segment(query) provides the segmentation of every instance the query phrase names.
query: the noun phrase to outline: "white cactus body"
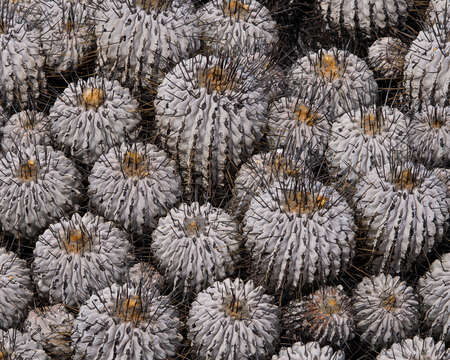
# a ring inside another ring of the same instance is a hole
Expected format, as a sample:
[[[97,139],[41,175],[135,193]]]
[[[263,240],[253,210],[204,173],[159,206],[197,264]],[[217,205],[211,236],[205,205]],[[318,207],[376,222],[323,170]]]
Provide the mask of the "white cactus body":
[[[171,62],[177,63],[199,49],[200,43],[193,6],[190,1],[180,0],[161,0],[157,1],[139,0],[129,2],[118,0],[108,5],[108,10],[99,17],[104,19],[99,21],[96,29],[97,37],[97,46],[99,50],[99,68],[118,80],[124,85],[149,87],[168,67]],[[159,9],[160,4],[163,8]]]
[[[71,340],[72,324],[73,326],[74,316],[61,304],[57,304],[52,306],[40,308],[30,311],[25,322],[25,328],[30,337],[44,348],[46,352],[59,359],[70,359],[72,354]]]
[[[340,30],[345,29],[354,36],[372,37],[373,35],[383,31],[387,31],[395,29],[405,22],[408,14],[408,7],[412,2],[408,0],[362,0],[355,2],[352,0],[320,0],[320,7],[322,15],[330,28]]]
[[[102,155],[95,164],[89,177],[89,192],[91,201],[101,215],[110,220],[116,221],[129,231],[136,232],[141,234],[147,229],[156,227],[157,223],[156,217],[165,215],[169,209],[177,202],[181,195],[181,181],[175,169],[175,162],[169,159],[165,152],[159,150],[156,146],[150,144],[137,143],[130,145],[123,144],[119,147],[114,147],[106,154]]]
[[[394,166],[390,169],[375,169],[366,176],[356,185],[357,189],[354,198],[356,205],[362,216],[362,224],[368,231],[368,242],[365,246],[375,253],[372,265],[375,271],[385,270],[392,273],[397,273],[409,270],[414,262],[420,257],[428,253],[434,246],[443,239],[445,224],[449,217],[449,200],[446,185],[432,172],[419,165],[407,163],[403,166]]]
[[[234,280],[227,279],[222,282],[217,282],[205,290],[199,293],[190,310],[187,325],[189,329],[188,337],[191,341],[197,357],[202,360],[219,359],[236,360],[250,358],[266,359],[274,352],[279,336],[279,308],[272,304],[273,300],[272,296],[265,295],[263,287],[255,287],[252,281],[245,282],[238,278]]]
[[[443,25],[436,25],[427,30],[421,31],[411,45],[409,50],[405,58],[403,87],[404,86],[406,94],[413,106],[432,104],[430,105],[450,106],[449,100],[450,98],[450,43],[449,39],[450,29],[450,23]]]
[[[403,69],[404,61],[405,56],[408,50],[407,46],[399,39],[391,37],[383,37],[372,43],[368,50],[368,57],[367,62],[374,72],[378,73],[385,79],[395,79],[401,77]]]
[[[86,164],[92,164],[103,154],[107,152],[113,146],[118,145],[127,140],[134,140],[138,134],[138,125],[141,120],[138,110],[138,102],[132,98],[128,89],[121,87],[118,81],[110,81],[100,77],[95,77],[80,81],[70,84],[58,98],[50,110],[49,118],[51,125],[51,131],[57,142],[74,157]]]
[[[3,246],[0,250],[0,328],[5,330],[13,326],[18,325],[21,320],[26,316],[25,312],[31,301],[33,296],[30,272],[25,260],[20,259],[12,252],[7,251]]]
[[[429,270],[424,276],[419,279],[418,286],[418,293],[422,298],[425,311],[425,321],[430,328],[430,332],[436,337],[446,341],[450,341],[450,253],[446,253],[441,258],[434,261]]]
[[[345,270],[354,253],[355,239],[353,213],[343,198],[334,189],[315,182],[305,184],[306,191],[298,191],[286,185],[274,184],[265,192],[254,197],[243,220],[244,225],[243,232],[247,237],[246,246],[252,257],[252,271],[271,288],[277,290],[294,291],[303,285],[317,281],[322,282],[329,278],[333,278]]]
[[[1,129],[3,134],[2,145],[2,149],[4,152],[11,151],[16,151],[21,148],[28,147],[32,145],[50,145],[51,141],[48,118],[44,113],[37,112],[33,110],[18,112],[9,118]]]
[[[0,357],[5,359],[18,360],[50,360],[50,358],[42,348],[41,344],[31,339],[28,333],[22,333],[15,329],[10,329],[6,331],[0,330]]]
[[[155,103],[157,123],[161,137],[171,156],[177,160],[182,170],[182,175],[188,187],[192,183],[194,177],[200,176],[204,188],[224,185],[227,170],[237,167],[253,150],[254,145],[262,136],[266,120],[267,98],[257,80],[243,69],[236,68],[230,61],[219,58],[199,55],[179,64],[168,73],[159,87]]]
[[[232,53],[239,53],[244,49],[253,52],[269,53],[278,41],[278,36],[277,25],[270,15],[270,11],[256,0],[210,0],[207,4],[200,8],[198,21],[202,37],[206,42],[206,46],[216,51],[226,51]]]
[[[381,274],[370,278],[365,277],[358,285],[354,292],[354,297],[353,302],[355,323],[362,341],[370,343],[373,347],[385,347],[410,336],[417,331],[419,324],[419,305],[418,298],[413,289],[398,277],[393,277],[390,275]]]
[[[93,292],[98,291],[113,283],[123,281],[127,268],[131,246],[126,233],[116,228],[114,224],[88,212],[83,217],[76,213],[69,219],[61,219],[59,223],[51,225],[39,238],[34,251],[33,272],[38,291],[42,295],[49,298],[51,303],[62,302],[68,306],[80,305],[91,296]]]
[[[428,106],[423,108],[421,112],[415,112],[411,119],[408,144],[410,144],[415,156],[426,164],[433,166],[444,166],[450,163],[450,106],[445,107],[435,106]]]
[[[345,360],[345,353],[342,351],[335,351],[329,346],[323,346],[322,348],[318,342],[310,342],[305,344],[298,342],[293,344],[293,346],[288,348],[282,348],[279,354],[272,357],[272,360]]]
[[[413,359],[442,360],[448,360],[450,357],[450,350],[445,348],[445,343],[441,341],[435,342],[431,337],[421,338],[418,336],[401,341],[400,343],[395,343],[388,349],[383,349],[377,357],[376,360],[409,360]]]
[[[195,293],[232,274],[234,270],[240,241],[237,224],[232,217],[223,210],[215,207],[208,203],[201,206],[195,202],[190,205],[183,203],[177,208],[173,208],[166,217],[159,219],[158,227],[152,234],[152,250],[164,275],[169,281],[175,291],[181,291],[185,297]]]
[[[35,40],[38,36],[35,31],[27,31],[26,27],[22,20],[19,21],[16,16],[9,15],[7,9],[8,5],[2,9],[0,19],[6,28],[0,30],[0,100],[5,108],[19,105],[22,109],[28,107],[28,99],[35,100],[39,97],[46,86],[45,76],[43,71],[45,59],[40,53],[39,46]]]
[[[329,344],[334,344],[340,347],[344,345],[355,336],[355,332],[350,298],[344,292],[342,286],[328,287],[321,288],[310,295],[298,301],[291,301],[286,308],[283,318],[283,327],[287,330],[287,334],[295,339],[301,340],[304,336],[318,342],[322,345]]]
[[[392,157],[392,153],[395,149],[397,156],[402,158],[407,152],[407,136],[410,119],[397,109],[384,106],[379,108],[371,107],[347,112],[337,118],[332,127],[327,154],[332,174],[336,176],[344,176],[346,181],[354,182],[378,166],[383,166]]]
[[[36,235],[51,223],[57,220],[75,208],[80,194],[81,176],[70,160],[65,157],[62,152],[53,150],[50,146],[38,145],[20,149],[16,152],[7,152],[5,156],[0,162],[0,197],[2,201],[0,205],[0,220],[3,230],[11,232],[18,236],[32,237]]]
[[[315,53],[311,52],[297,61],[293,66],[289,78],[293,90],[304,92],[319,92],[326,98],[328,102],[334,106],[335,115],[339,115],[344,111],[371,105],[376,102],[378,87],[373,74],[365,62],[347,51],[339,50],[335,48],[327,50],[321,50]]]
[[[92,297],[82,306],[73,326],[72,342],[75,350],[74,360],[90,359],[95,360],[107,360],[111,359],[124,360],[164,360],[175,357],[182,338],[179,332],[181,325],[176,308],[171,305],[169,297],[161,296],[156,288],[134,287],[125,285],[121,286],[114,284]]]

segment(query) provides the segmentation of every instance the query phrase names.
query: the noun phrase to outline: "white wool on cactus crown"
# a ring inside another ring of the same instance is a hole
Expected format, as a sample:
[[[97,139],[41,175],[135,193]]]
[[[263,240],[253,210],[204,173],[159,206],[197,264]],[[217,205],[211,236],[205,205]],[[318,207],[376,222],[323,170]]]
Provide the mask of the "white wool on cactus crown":
[[[223,281],[219,281],[198,294],[192,305],[187,323],[189,329],[188,336],[200,360],[218,359],[239,360],[245,358],[265,358],[274,352],[280,334],[279,317],[279,310],[277,306],[272,304],[274,297],[264,294],[264,289],[260,286],[256,288],[252,281],[245,282],[238,278],[234,280],[228,278]]]
[[[421,256],[426,254],[443,239],[445,224],[449,217],[449,197],[446,186],[433,172],[428,170],[421,165],[408,162],[378,168],[370,172],[356,184],[356,192],[354,196],[354,202],[361,215],[363,226],[367,226],[368,234],[367,249],[373,249],[374,256],[372,266],[375,271],[385,270],[389,272],[396,273],[409,270],[414,262]]]
[[[335,351],[329,346],[323,346],[322,348],[318,342],[309,342],[305,344],[299,342],[295,342],[292,347],[286,348],[282,348],[279,354],[272,357],[272,360],[345,360],[345,354],[342,350]]]
[[[151,247],[162,272],[171,283],[175,291],[182,292],[184,297],[200,291],[213,283],[226,277],[234,271],[240,244],[240,239],[237,222],[222,209],[214,207],[208,203],[201,205],[196,202],[189,204],[183,203],[177,208],[172,208],[167,216],[159,219],[158,226],[152,234],[152,242]]]
[[[51,303],[61,302],[70,306],[81,305],[93,292],[101,290],[109,284],[123,281],[130,258],[129,254],[131,247],[127,234],[117,228],[115,224],[89,212],[82,216],[76,213],[70,218],[63,218],[57,223],[50,226],[38,239],[34,252],[33,268],[34,278],[39,294],[49,298]]]
[[[190,186],[196,176],[201,177],[202,185],[207,189],[213,185],[222,187],[226,180],[227,169],[238,167],[246,156],[250,156],[255,144],[262,137],[266,119],[268,102],[260,83],[249,71],[246,67],[234,62],[229,58],[198,55],[176,65],[166,76],[159,87],[155,102],[156,116],[159,132],[168,151],[179,162],[186,185]]]
[[[50,360],[50,358],[42,348],[41,344],[32,340],[28,333],[22,333],[15,329],[10,329],[6,331],[0,330],[0,353],[2,358],[14,360],[16,359],[25,360]]]
[[[365,277],[358,285],[354,291],[353,304],[356,326],[362,340],[378,348],[387,346],[393,343],[412,335],[417,331],[419,324],[419,302],[414,290],[398,277],[393,277],[389,275],[380,274],[369,278]]]
[[[142,234],[145,230],[157,226],[157,217],[165,215],[170,208],[176,203],[181,196],[181,180],[176,171],[175,162],[168,157],[164,151],[160,151],[154,144],[134,143],[111,148],[109,152],[102,155],[95,164],[89,177],[89,186],[88,191],[92,203],[99,213],[106,218],[117,222],[129,231],[136,232]]]
[[[450,257],[450,253],[446,253],[441,258],[436,260],[432,263],[428,272],[418,280],[418,294],[422,297],[422,301],[425,311],[425,321],[434,337],[446,341],[450,341]]]
[[[81,175],[70,160],[66,158],[62,152],[55,150],[49,146],[34,145],[29,147],[23,148],[16,152],[8,151],[0,161],[0,196],[2,200],[0,204],[0,220],[3,230],[9,231],[19,236],[31,237],[36,235],[50,224],[76,208],[81,186]]]
[[[251,202],[243,221],[244,226],[243,232],[247,239],[245,244],[252,257],[252,269],[257,277],[275,290],[288,289],[293,291],[302,285],[316,281],[322,282],[329,278],[333,278],[346,269],[354,253],[355,239],[355,228],[353,212],[339,193],[335,190],[318,182],[305,180],[300,188],[289,184],[274,183],[263,193],[256,195]]]
[[[103,77],[96,76],[84,80],[80,80],[76,83],[71,83],[56,100],[49,113],[52,134],[58,143],[74,157],[85,164],[93,164],[102,154],[107,152],[112,146],[121,144],[122,142],[134,140],[138,134],[141,117],[139,113],[139,104],[131,95],[129,90],[121,86],[117,80],[110,81]]]
[[[135,287],[129,284],[121,285],[113,284],[93,296],[82,306],[73,326],[72,341],[75,351],[74,360],[90,359],[95,360],[111,360],[116,359],[139,360],[164,360],[175,357],[182,340],[182,336],[179,332],[182,324],[179,318],[177,309],[170,302],[170,298],[161,295],[155,287]]]
[[[98,13],[99,19],[96,29],[99,54],[98,59],[98,69],[110,74],[124,85],[149,87],[154,85],[155,79],[160,77],[163,72],[167,70],[172,63],[179,63],[183,58],[187,58],[200,48],[199,28],[196,24],[197,16],[194,12],[194,7],[191,1],[182,0],[162,1],[158,2],[137,0],[131,1],[116,0],[109,2],[106,13]],[[169,3],[168,7],[162,10],[158,9],[158,3]]]
[[[290,85],[294,92],[318,91],[326,96],[327,100],[330,104],[334,104],[335,115],[339,115],[344,111],[360,108],[362,106],[369,106],[376,103],[378,87],[372,72],[364,61],[348,51],[332,48],[328,50],[322,49],[317,52],[311,52],[296,61],[291,69],[289,77]]]
[[[0,250],[0,328],[5,329],[18,325],[25,315],[26,310],[30,303],[33,297],[31,276],[25,260],[19,259],[15,253],[6,250],[3,246]]]

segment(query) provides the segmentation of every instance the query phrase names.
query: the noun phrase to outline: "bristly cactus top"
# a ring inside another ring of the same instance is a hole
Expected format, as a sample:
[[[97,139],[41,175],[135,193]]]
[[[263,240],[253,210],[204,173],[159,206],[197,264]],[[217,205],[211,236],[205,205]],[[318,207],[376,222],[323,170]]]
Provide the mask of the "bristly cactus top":
[[[317,52],[311,52],[298,60],[293,66],[288,80],[290,81],[292,90],[297,92],[296,88],[303,89],[300,91],[305,91],[305,87],[314,91],[318,91],[328,98],[328,102],[334,106],[335,114],[338,115],[344,110],[358,109],[362,106],[368,106],[376,103],[378,87],[372,72],[364,61],[353,54],[347,51],[332,48],[328,50],[322,49]]]
[[[18,106],[22,109],[27,108],[29,99],[34,100],[40,96],[46,85],[46,82],[43,69],[45,60],[40,51],[39,45],[36,40],[39,34],[34,30],[29,30],[23,17],[19,15],[14,1],[2,1],[0,5],[0,97],[0,102],[5,108],[8,107]]]
[[[39,238],[34,251],[33,272],[38,291],[42,295],[49,298],[51,303],[60,302],[70,306],[78,306],[88,299],[93,292],[101,290],[112,283],[123,281],[127,270],[128,262],[132,258],[129,254],[131,247],[126,233],[118,229],[115,224],[89,212],[82,216],[76,213],[70,218],[62,219],[57,223],[50,226]]]
[[[234,271],[239,249],[240,239],[237,222],[222,209],[213,207],[209,202],[201,206],[196,202],[189,205],[184,203],[177,208],[173,208],[166,217],[159,219],[158,226],[152,234],[152,250],[161,268],[161,271],[169,281],[175,291],[187,296],[202,290],[218,280],[222,280]]]
[[[121,86],[118,81],[110,81],[102,77],[96,76],[70,84],[56,100],[50,111],[49,116],[52,134],[58,143],[72,156],[85,164],[93,164],[102,154],[107,152],[111,147],[136,138],[139,130],[137,126],[141,121],[138,102],[132,98],[129,90]]]
[[[130,360],[165,360],[175,358],[183,336],[179,333],[181,325],[176,308],[170,304],[170,298],[161,295],[155,287],[135,287],[126,284],[122,286],[114,284],[93,296],[81,307],[78,316],[74,323],[72,341],[75,351],[74,360],[94,359],[99,360],[125,359]]]
[[[435,342],[432,337],[422,338],[418,336],[393,344],[389,349],[383,349],[376,358],[376,360],[450,360],[450,349],[446,348],[445,343],[442,341]]]
[[[97,12],[99,19],[96,31],[97,39],[99,70],[118,80],[124,85],[134,87],[139,86],[150,87],[154,85],[154,81],[173,63],[178,63],[182,58],[187,58],[200,48],[200,39],[193,4],[186,0],[108,0],[103,3],[104,14]]]
[[[245,282],[238,278],[234,280],[228,278],[221,282],[217,282],[205,290],[199,293],[190,310],[187,325],[189,329],[188,336],[192,343],[197,358],[201,360],[218,359],[236,360],[245,359],[268,359],[273,352],[278,341],[280,329],[279,324],[279,310],[277,306],[272,304],[273,300],[272,296],[265,295],[262,286],[256,287],[252,281]]]
[[[269,53],[278,41],[278,37],[277,24],[272,18],[269,10],[256,0],[211,0],[201,8],[200,7],[198,20],[202,38],[204,39],[207,47],[214,51],[226,51],[239,54],[243,48],[250,52]]]
[[[30,271],[27,266],[26,261],[19,258],[13,252],[7,251],[3,246],[0,250],[0,328],[5,330],[11,327],[18,325],[21,320],[25,317],[27,308],[32,300],[33,295],[32,288],[32,283],[30,275]]]
[[[318,281],[321,285],[329,278],[334,278],[346,269],[354,253],[355,239],[355,226],[353,216],[353,212],[340,194],[332,188],[310,179],[304,179],[292,185],[276,183],[267,187],[266,191],[254,197],[246,214],[243,221],[244,225],[243,231],[247,239],[245,244],[252,258],[252,271],[256,277],[275,291],[294,292],[305,284],[309,284]]]
[[[187,187],[198,181],[206,189],[217,186],[223,186],[227,179],[227,172],[239,166],[242,161],[252,153],[255,144],[262,136],[266,120],[268,101],[261,84],[245,65],[226,56],[219,57],[199,55],[176,65],[166,76],[159,88],[155,103],[157,123],[163,142],[171,156],[175,158],[181,168],[184,181]]]
[[[329,346],[323,346],[322,348],[318,342],[310,342],[305,344],[298,342],[293,344],[293,346],[288,348],[282,348],[279,354],[273,356],[272,360],[345,360],[345,353],[342,351],[335,351]]]
[[[99,213],[106,218],[117,222],[129,231],[141,234],[157,225],[157,217],[165,215],[170,208],[176,203],[181,196],[181,180],[175,169],[175,162],[169,159],[165,152],[158,149],[154,144],[135,143],[130,145],[126,144],[111,148],[109,152],[101,156],[95,164],[89,177],[89,187],[88,192],[92,203]]]
[[[393,161],[388,166],[376,168],[361,179],[356,186],[357,190],[354,196],[354,201],[362,217],[362,223],[368,231],[366,248],[370,249],[372,258],[371,267],[376,271],[386,271],[394,274],[409,270],[414,262],[431,251],[434,245],[442,241],[446,224],[449,218],[449,196],[446,185],[431,171],[418,164],[407,162]]]
[[[70,160],[65,157],[62,152],[53,150],[50,146],[37,145],[19,149],[17,152],[8,151],[0,161],[0,211],[0,220],[3,230],[11,232],[18,236],[31,237],[36,235],[50,224],[75,209],[80,194],[81,180],[81,175]]]

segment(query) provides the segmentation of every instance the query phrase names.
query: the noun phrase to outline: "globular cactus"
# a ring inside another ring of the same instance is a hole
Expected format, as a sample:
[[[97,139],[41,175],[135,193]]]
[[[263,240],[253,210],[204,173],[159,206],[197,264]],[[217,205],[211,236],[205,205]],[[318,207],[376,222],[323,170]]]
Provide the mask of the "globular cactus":
[[[376,103],[378,87],[372,72],[364,61],[348,51],[332,48],[328,50],[322,49],[317,52],[311,52],[298,60],[293,66],[288,76],[288,80],[293,91],[304,93],[309,91],[315,93],[320,92],[327,99],[328,103],[333,104],[335,115],[339,115],[344,111],[360,108],[362,106],[369,106]]]
[[[159,219],[158,226],[152,234],[152,251],[165,277],[174,291],[183,293],[183,297],[187,297],[202,290],[211,285],[216,281],[221,280],[232,274],[235,269],[240,243],[240,236],[237,222],[223,210],[215,207],[208,203],[201,205],[195,202],[189,205],[184,203],[177,208],[172,208],[167,216]]]
[[[251,358],[268,359],[273,352],[278,341],[280,329],[279,324],[279,310],[277,306],[272,304],[273,300],[272,296],[265,295],[262,287],[256,287],[252,281],[245,282],[239,278],[232,280],[228,278],[221,282],[216,282],[210,287],[198,294],[192,305],[187,322],[188,330],[188,337],[191,341],[196,357],[201,360],[214,359],[222,359],[235,360]]]
[[[403,71],[404,61],[408,48],[400,39],[392,37],[384,37],[379,39],[378,39],[372,43],[368,50],[368,58],[367,60],[368,64],[374,72],[378,74],[384,79],[397,79],[401,77]]]
[[[181,180],[175,169],[175,162],[169,159],[165,152],[158,149],[154,144],[135,143],[130,145],[124,144],[110,149],[108,153],[102,155],[95,164],[89,177],[89,185],[88,192],[93,205],[101,215],[110,220],[115,221],[129,231],[141,234],[157,225],[157,217],[165,215],[169,209],[176,203],[181,196]]]
[[[0,359],[23,360],[50,360],[50,358],[42,348],[41,344],[33,340],[28,333],[22,333],[15,329],[10,329],[6,331],[0,330]]]
[[[390,275],[379,274],[378,276],[366,277],[359,283],[354,291],[353,305],[354,309],[354,317],[357,330],[359,332],[361,340],[377,348],[385,347],[391,344],[413,335],[418,330],[420,317],[418,298],[413,288],[409,286],[398,277],[393,277]]]
[[[423,338],[417,336],[394,344],[388,349],[383,349],[377,357],[376,360],[405,360],[416,359],[439,360],[448,360],[450,357],[450,350],[445,348],[445,343],[441,341],[435,342],[431,337]]]
[[[55,139],[65,151],[82,163],[92,165],[102,154],[107,153],[110,148],[123,142],[134,140],[138,134],[141,117],[139,113],[139,106],[137,100],[133,99],[128,89],[121,87],[118,81],[110,81],[101,76],[96,76],[70,84],[58,98],[50,109],[49,118],[51,126],[51,132]]]
[[[70,359],[72,354],[71,338],[72,328],[74,317],[61,303],[56,305],[34,309],[30,311],[24,325],[27,332],[34,341],[42,346],[48,354],[59,359]]]
[[[289,337],[296,340],[309,339],[316,341],[322,345],[335,345],[342,347],[355,336],[355,327],[353,319],[353,312],[350,297],[346,295],[341,285],[334,287],[325,287],[321,288],[310,295],[298,300],[291,301],[284,310],[282,320],[283,328],[285,328]]]
[[[19,324],[26,315],[26,311],[33,297],[31,276],[25,260],[19,259],[15,253],[6,250],[3,246],[0,249],[0,328],[6,330]]]
[[[161,295],[155,287],[136,287],[126,284],[121,286],[114,284],[95,294],[81,307],[73,326],[72,341],[75,352],[73,358],[75,360],[92,359],[105,360],[109,359],[150,360],[164,360],[175,357],[182,338],[180,333],[181,323],[176,309],[170,302],[169,298]]]
[[[261,84],[244,64],[234,63],[230,57],[222,56],[218,57],[199,55],[178,64],[168,73],[159,87],[155,103],[157,124],[162,142],[169,153],[178,163],[187,189],[198,183],[206,189],[222,186],[228,181],[227,174],[240,165],[242,161],[251,154],[257,141],[262,137],[266,121],[268,101]]]
[[[432,263],[428,272],[418,280],[418,292],[422,299],[422,303],[425,310],[425,321],[430,330],[431,334],[437,338],[448,342],[450,339],[450,253],[446,253],[441,258],[436,260]]]
[[[402,161],[393,161],[383,168],[381,167],[375,169],[362,178],[356,186],[356,192],[354,196],[354,202],[361,217],[362,226],[367,230],[367,240],[364,246],[372,252],[370,266],[376,271],[386,271],[394,274],[410,270],[414,262],[431,251],[434,245],[442,241],[444,235],[445,225],[449,218],[449,196],[447,192],[447,187],[433,172],[426,169],[421,165]]]
[[[305,179],[293,185],[275,183],[253,198],[243,220],[243,232],[247,239],[245,245],[251,255],[251,268],[257,278],[275,291],[293,292],[305,285],[317,282],[322,283],[331,278],[335,278],[346,269],[354,253],[355,239],[355,227],[353,213],[345,200],[332,188],[310,179]]]
[[[311,342],[304,344],[300,342],[292,344],[292,347],[286,348],[282,348],[279,354],[272,357],[272,360],[345,360],[345,353],[342,351],[334,351],[332,347],[326,346],[321,347],[318,342]]]
[[[61,302],[70,306],[79,306],[95,292],[101,290],[112,283],[123,281],[130,258],[129,254],[131,247],[127,234],[116,227],[114,223],[108,221],[89,212],[82,216],[76,213],[70,218],[63,218],[57,223],[50,226],[39,238],[36,244],[32,267],[38,292],[43,296],[48,297],[51,303]]]
[[[70,160],[66,158],[62,152],[54,150],[51,146],[36,145],[20,149],[16,152],[8,151],[0,161],[0,196],[3,200],[0,204],[0,220],[3,230],[11,232],[17,236],[33,237],[43,230],[50,224],[70,212],[76,209],[80,194],[81,182],[81,175]]]

